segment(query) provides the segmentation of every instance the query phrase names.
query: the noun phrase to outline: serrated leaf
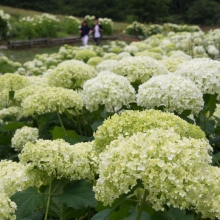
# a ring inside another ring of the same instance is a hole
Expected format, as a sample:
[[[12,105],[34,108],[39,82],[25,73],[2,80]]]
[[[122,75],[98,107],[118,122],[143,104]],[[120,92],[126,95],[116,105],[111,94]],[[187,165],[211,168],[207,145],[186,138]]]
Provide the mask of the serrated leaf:
[[[92,189],[92,184],[84,180],[81,180],[79,181],[67,184],[64,189],[64,193],[60,196],[62,202],[65,203],[69,207],[71,207],[77,210],[80,209],[82,209],[87,206],[94,207],[97,205],[97,202],[95,198],[94,193]]]
[[[18,192],[11,197],[12,201],[13,201],[16,203],[17,207],[17,209],[15,213],[18,220],[29,216],[37,209],[42,205],[43,201],[43,194],[38,192],[37,189],[30,187],[25,190],[21,192]]]
[[[42,130],[48,123],[53,117],[54,115],[54,113],[47,113],[43,115],[38,118],[38,124],[39,130]]]
[[[157,212],[156,212],[151,216],[150,220],[171,220],[169,216],[167,216],[165,212],[159,211]]]
[[[111,212],[112,212],[112,209],[107,209],[103,210],[92,217],[91,220],[109,220]]]

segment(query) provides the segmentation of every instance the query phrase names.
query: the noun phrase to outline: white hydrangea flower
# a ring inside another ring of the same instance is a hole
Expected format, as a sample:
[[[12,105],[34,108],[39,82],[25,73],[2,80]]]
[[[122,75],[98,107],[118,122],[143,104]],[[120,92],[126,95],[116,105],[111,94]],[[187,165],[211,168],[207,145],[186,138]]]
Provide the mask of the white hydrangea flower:
[[[166,58],[160,61],[170,72],[175,72],[177,68],[177,66],[181,63],[185,62],[187,60],[183,58],[178,57],[180,58],[171,57],[167,57],[169,58]]]
[[[124,52],[127,52],[131,54],[133,53],[133,54],[139,51],[138,47],[137,47],[134,45],[128,45],[124,47]]]
[[[97,170],[98,157],[96,155],[93,149],[92,142],[80,143],[74,145],[70,145],[70,144],[61,139],[50,141],[52,140],[45,140],[39,139],[34,143],[28,142],[24,147],[19,157],[22,163],[26,163],[30,162],[32,166],[37,167],[38,170],[45,171],[48,175],[52,175],[58,178],[64,177],[71,180],[88,179],[93,180]]]
[[[163,204],[172,205],[184,209],[194,206],[195,208],[197,200],[199,200],[204,188],[203,180],[208,172],[207,168],[211,161],[211,157],[209,153],[212,149],[207,140],[203,139],[195,139],[182,137],[171,129],[165,130],[160,128],[149,130],[144,133],[139,133],[135,134],[130,137],[126,137],[120,136],[109,144],[104,152],[99,155],[100,160],[99,167],[99,178],[94,189],[97,200],[101,201],[106,205],[111,205],[116,198],[122,194],[127,193],[137,184],[137,180],[142,180],[144,187],[148,192],[147,200],[152,204],[154,209],[159,210],[164,210]]]
[[[209,55],[215,56],[219,55],[219,51],[216,47],[215,45],[208,45],[206,49]]]
[[[33,168],[30,164],[26,165],[8,160],[2,160],[0,163],[0,191],[4,192],[10,197],[15,193],[19,191],[21,191],[31,186],[40,186],[42,183],[41,179],[36,175],[34,173],[33,176],[30,172]]]
[[[21,113],[22,110],[21,107],[16,106],[12,106],[10,107],[1,109],[0,112],[0,119],[3,119],[5,117],[12,117],[18,119],[20,118],[22,114]]]
[[[105,107],[106,111],[111,112],[117,111],[121,109],[123,105],[129,106],[129,102],[130,103],[135,101],[135,91],[128,80],[125,77],[117,75],[113,73],[103,73],[101,74],[100,74],[95,78],[86,81],[83,87],[83,100],[87,109],[90,111],[94,111],[98,109],[100,104],[101,105],[105,105]]]
[[[149,80],[143,84],[139,86],[137,97],[137,105],[150,109],[156,107],[164,106],[165,110],[171,112],[177,111],[180,115],[184,110],[191,110],[193,114],[198,114],[202,109],[204,105],[203,97],[202,93],[191,80],[184,77],[172,74],[167,74],[169,75],[164,75],[154,76]]]
[[[57,112],[61,113],[65,111],[66,109],[71,108],[72,113],[75,114],[79,114],[83,107],[83,104],[81,96],[76,92],[72,90],[56,87],[46,87],[43,89],[41,89],[35,92],[34,94],[30,95],[22,101],[21,106],[23,109],[23,114],[26,115],[32,115],[37,114],[39,115],[50,112]]]
[[[130,53],[126,52],[122,52],[118,54],[118,60],[120,60],[126,57],[131,57]]]
[[[16,149],[18,151],[22,150],[24,146],[27,142],[33,142],[37,140],[39,136],[39,132],[37,128],[34,128],[25,126],[21,128],[16,130],[14,135],[11,140],[12,144],[12,147]]]
[[[53,70],[49,70],[49,74],[44,77],[48,77],[48,83],[51,87],[52,86],[75,89],[80,88],[82,87],[84,82],[89,79],[94,77],[98,74],[97,73],[94,68],[88,65],[81,61],[75,60],[68,60],[61,63],[54,69]]]
[[[13,203],[10,199],[8,195],[4,192],[3,192],[0,190],[1,197],[0,202],[0,219],[5,220],[5,219],[10,220],[16,220],[15,211],[17,207],[17,206],[14,202]]]
[[[112,71],[112,70],[118,62],[117,60],[105,60],[101,62],[96,66],[97,71],[100,72],[105,70]]]
[[[167,69],[158,61],[150,57],[145,57],[140,56],[136,57],[128,57],[118,61],[117,65],[111,71],[119,75],[126,76],[129,80],[131,82],[141,82],[141,83],[145,82],[150,79],[153,75],[158,75],[167,74],[169,73]]]
[[[220,73],[219,75],[220,67],[220,61],[210,60],[212,59],[206,58],[196,58],[189,61],[187,61],[179,65],[178,65],[177,69],[174,73],[174,74],[183,76],[188,78],[191,79],[202,92],[204,94],[215,94],[215,93],[219,94],[220,92]]]

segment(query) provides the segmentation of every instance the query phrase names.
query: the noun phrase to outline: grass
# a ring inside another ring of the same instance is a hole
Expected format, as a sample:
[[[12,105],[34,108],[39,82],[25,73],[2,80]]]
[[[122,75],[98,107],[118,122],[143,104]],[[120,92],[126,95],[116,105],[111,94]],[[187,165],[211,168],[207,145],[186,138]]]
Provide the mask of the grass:
[[[56,53],[59,51],[60,46],[52,46],[54,47],[40,48],[25,49],[19,50],[0,50],[0,53],[6,56],[10,59],[14,61],[16,61],[22,63],[22,64],[28,61],[29,61],[33,60],[36,54],[41,54],[45,53],[49,54]]]

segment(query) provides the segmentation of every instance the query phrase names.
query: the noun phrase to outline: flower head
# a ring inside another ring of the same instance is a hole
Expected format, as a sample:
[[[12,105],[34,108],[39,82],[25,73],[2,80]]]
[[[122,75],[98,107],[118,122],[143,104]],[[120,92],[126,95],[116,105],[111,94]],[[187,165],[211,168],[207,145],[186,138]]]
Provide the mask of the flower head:
[[[100,126],[98,128],[94,135],[95,140],[94,141],[94,146],[97,151],[100,152],[104,151],[106,145],[110,144],[110,142],[116,139],[120,135],[126,136],[130,136],[135,133],[148,131],[149,129],[160,128],[166,129],[173,128],[175,132],[183,137],[191,137],[197,139],[205,138],[205,134],[198,126],[190,124],[185,121],[172,113],[167,113],[156,110],[134,111],[129,110],[124,112],[120,115],[116,114],[104,121],[104,123]]]
[[[148,109],[156,107],[164,106],[166,111],[172,112],[176,111],[180,114],[185,110],[191,110],[193,114],[198,114],[204,105],[203,97],[202,93],[191,80],[184,77],[172,74],[167,74],[169,75],[164,75],[154,76],[149,80],[143,84],[139,86],[137,97],[137,104]]]
[[[89,111],[94,111],[98,109],[100,104],[101,105],[105,105],[106,111],[112,112],[120,110],[124,104],[125,105],[128,106],[129,104],[130,103],[135,101],[135,91],[128,80],[125,77],[117,75],[113,73],[101,73],[96,77],[85,82],[84,86],[83,87],[83,94],[82,92],[84,102],[86,107]]]

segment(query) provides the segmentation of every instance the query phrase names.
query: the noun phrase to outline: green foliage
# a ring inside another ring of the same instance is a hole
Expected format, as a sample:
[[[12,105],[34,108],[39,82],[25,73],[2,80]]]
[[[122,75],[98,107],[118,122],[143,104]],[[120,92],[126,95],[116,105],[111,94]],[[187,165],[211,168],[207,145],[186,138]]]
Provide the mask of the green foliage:
[[[79,32],[80,21],[76,18],[72,16],[66,16],[65,19],[65,21],[64,21],[66,33],[71,34],[75,34],[76,36]]]
[[[7,36],[8,28],[7,21],[5,21],[0,15],[0,40],[5,38]]]

